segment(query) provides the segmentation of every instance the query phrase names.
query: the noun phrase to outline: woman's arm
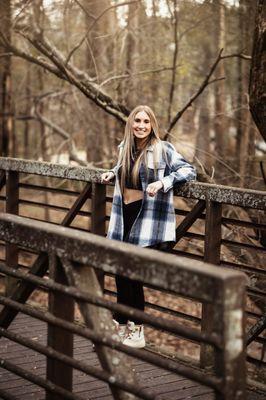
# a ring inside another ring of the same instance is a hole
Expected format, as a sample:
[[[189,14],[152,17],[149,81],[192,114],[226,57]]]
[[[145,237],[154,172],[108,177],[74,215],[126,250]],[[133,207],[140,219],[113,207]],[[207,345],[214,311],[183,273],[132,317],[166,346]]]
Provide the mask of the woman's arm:
[[[111,169],[109,171],[102,174],[101,177],[102,182],[106,183],[113,179],[116,175],[120,166],[121,166],[121,161],[120,163],[121,158],[122,148],[122,143],[118,146],[119,150],[119,154],[117,164]]]
[[[164,141],[164,147],[167,159],[166,162],[171,171],[169,175],[161,179],[163,185],[162,189],[165,193],[172,188],[176,183],[184,183],[188,181],[195,180],[196,178],[196,171],[194,167],[190,164],[177,152],[172,144]]]

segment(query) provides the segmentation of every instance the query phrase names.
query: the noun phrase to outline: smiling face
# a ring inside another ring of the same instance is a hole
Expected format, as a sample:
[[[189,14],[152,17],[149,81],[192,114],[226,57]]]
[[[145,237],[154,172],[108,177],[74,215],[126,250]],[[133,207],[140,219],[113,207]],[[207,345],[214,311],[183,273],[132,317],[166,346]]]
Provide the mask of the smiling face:
[[[132,126],[133,132],[134,135],[138,142],[142,142],[145,139],[150,135],[152,129],[151,125],[151,121],[149,115],[144,111],[140,111],[138,112],[137,112],[134,118]]]

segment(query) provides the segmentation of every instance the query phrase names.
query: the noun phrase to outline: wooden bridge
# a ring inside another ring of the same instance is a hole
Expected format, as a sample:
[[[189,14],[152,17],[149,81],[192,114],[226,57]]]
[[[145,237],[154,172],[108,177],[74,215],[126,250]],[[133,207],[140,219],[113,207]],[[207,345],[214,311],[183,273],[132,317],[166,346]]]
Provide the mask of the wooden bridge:
[[[1,259],[0,267],[3,289],[0,299],[1,308],[0,317],[0,397],[4,399],[129,399],[133,398],[154,399],[250,399],[265,399],[265,362],[263,355],[265,320],[265,271],[263,267],[266,197],[263,192],[198,183],[185,184],[176,191],[177,243],[171,255],[105,239],[106,223],[109,218],[113,187],[100,184],[100,170],[13,159],[0,158],[1,177],[0,182],[2,212],[0,218]],[[148,345],[145,349],[135,349],[122,345],[119,341],[112,323],[112,310],[142,320],[147,328]],[[118,274],[142,281],[146,289],[146,313],[114,303],[113,277]],[[193,346],[193,357],[183,353],[188,346]]]

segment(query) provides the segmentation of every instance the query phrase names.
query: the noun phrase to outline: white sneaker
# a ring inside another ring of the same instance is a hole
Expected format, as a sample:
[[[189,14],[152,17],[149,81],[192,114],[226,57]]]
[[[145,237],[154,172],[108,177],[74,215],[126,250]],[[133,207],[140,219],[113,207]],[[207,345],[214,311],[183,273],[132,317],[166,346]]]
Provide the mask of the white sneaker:
[[[137,325],[132,321],[128,321],[125,338],[122,343],[127,346],[137,348],[141,348],[145,347],[146,344],[144,334],[144,326],[142,325]]]
[[[119,322],[114,319],[113,318],[113,322],[115,326],[116,331],[122,343],[125,338],[126,334],[127,326],[126,324],[119,324]]]

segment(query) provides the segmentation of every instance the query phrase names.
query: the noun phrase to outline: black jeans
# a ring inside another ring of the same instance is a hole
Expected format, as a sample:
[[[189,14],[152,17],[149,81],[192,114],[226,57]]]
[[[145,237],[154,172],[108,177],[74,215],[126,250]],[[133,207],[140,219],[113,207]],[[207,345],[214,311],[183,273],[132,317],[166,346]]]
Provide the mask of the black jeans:
[[[117,301],[118,303],[132,307],[142,311],[144,311],[145,301],[144,294],[143,285],[140,281],[132,280],[129,278],[116,275],[115,280],[116,280],[117,294]],[[142,200],[138,200],[140,201],[135,201],[128,204],[123,204],[124,233],[123,241],[127,242],[129,237],[130,231],[139,212],[141,207]],[[121,315],[123,314],[115,313],[113,317],[121,324],[127,324],[128,317]],[[150,248],[159,249],[162,251],[168,251],[168,247],[167,243],[160,243],[153,246],[149,246]],[[132,319],[137,325],[139,321],[133,318]]]

